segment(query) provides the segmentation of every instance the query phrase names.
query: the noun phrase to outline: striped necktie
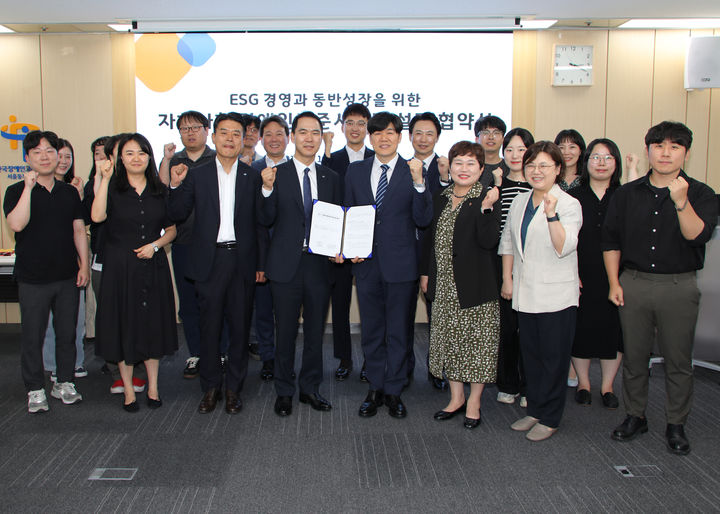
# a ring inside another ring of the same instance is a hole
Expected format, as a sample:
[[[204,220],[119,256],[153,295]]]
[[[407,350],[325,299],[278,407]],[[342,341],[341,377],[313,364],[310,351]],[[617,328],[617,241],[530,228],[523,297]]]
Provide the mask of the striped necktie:
[[[382,164],[380,168],[382,169],[378,184],[376,194],[376,205],[378,209],[382,204],[384,196],[388,186],[387,177],[387,171],[389,170],[389,166],[386,164]]]

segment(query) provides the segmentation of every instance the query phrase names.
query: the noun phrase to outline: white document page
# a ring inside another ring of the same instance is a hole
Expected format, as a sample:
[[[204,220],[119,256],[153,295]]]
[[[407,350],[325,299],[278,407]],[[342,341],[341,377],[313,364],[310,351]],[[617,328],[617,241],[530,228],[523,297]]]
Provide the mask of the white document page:
[[[311,225],[310,238],[308,245],[311,253],[333,257],[341,252],[342,239],[344,220],[344,211],[341,206],[321,201],[316,201],[313,206]]]
[[[374,205],[367,205],[351,207],[347,210],[345,220],[345,236],[342,248],[342,254],[345,259],[351,259],[357,257],[366,258],[371,257],[372,252],[376,209]]]

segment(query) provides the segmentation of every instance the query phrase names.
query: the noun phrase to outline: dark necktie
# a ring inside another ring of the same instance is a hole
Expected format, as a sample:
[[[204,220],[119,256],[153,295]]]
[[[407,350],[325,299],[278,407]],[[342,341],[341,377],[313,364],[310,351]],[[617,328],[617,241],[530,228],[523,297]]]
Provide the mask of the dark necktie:
[[[305,244],[309,244],[309,239],[311,222],[312,208],[312,193],[311,184],[309,176],[310,168],[304,168],[303,189],[303,201],[305,220]]]
[[[381,168],[381,172],[376,193],[376,205],[378,209],[381,205],[388,185],[387,178],[387,171],[389,170],[389,166],[386,164],[382,164],[380,168]]]

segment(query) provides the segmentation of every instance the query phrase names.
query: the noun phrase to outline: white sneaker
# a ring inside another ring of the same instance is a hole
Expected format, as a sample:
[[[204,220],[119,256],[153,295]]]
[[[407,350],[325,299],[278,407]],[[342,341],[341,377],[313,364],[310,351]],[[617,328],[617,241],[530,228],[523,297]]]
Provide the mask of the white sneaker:
[[[44,389],[35,390],[28,392],[28,413],[47,412],[49,409],[47,398]]]
[[[51,397],[62,400],[63,404],[73,404],[82,401],[82,396],[75,390],[75,385],[71,382],[54,383],[51,393]]]
[[[568,378],[567,381],[568,388],[569,387],[573,388],[578,386],[578,379],[576,378]]]
[[[497,401],[501,403],[508,404],[514,404],[515,400],[515,398],[519,395],[517,394],[513,394],[501,392],[498,392],[497,397]]]
[[[523,408],[527,408],[527,397],[523,396],[521,396],[519,402],[520,407]]]

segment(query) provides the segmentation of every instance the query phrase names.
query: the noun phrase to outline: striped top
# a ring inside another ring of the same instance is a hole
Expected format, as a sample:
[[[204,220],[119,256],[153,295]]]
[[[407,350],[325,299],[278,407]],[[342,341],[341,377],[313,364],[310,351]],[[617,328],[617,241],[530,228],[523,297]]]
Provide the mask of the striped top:
[[[522,181],[515,181],[511,180],[507,177],[503,177],[500,190],[501,212],[501,219],[500,232],[503,230],[510,207],[515,197],[521,193],[532,189],[529,183]]]

